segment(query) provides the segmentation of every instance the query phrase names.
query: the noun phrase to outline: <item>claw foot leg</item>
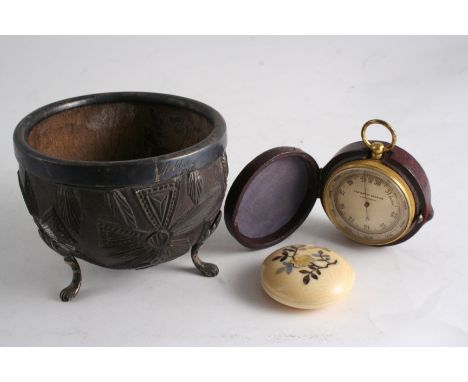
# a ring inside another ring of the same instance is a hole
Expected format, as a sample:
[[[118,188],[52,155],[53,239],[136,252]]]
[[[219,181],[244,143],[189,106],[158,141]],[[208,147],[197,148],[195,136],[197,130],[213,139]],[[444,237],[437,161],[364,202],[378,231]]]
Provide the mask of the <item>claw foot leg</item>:
[[[204,243],[208,238],[216,229],[221,219],[222,213],[220,210],[212,223],[207,223],[203,229],[199,239],[197,243],[193,246],[191,250],[191,254],[192,260],[195,266],[200,272],[204,276],[208,277],[212,277],[216,276],[219,272],[219,268],[215,264],[203,262],[198,255],[199,250]]]
[[[65,256],[64,260],[66,264],[70,266],[73,272],[73,277],[71,283],[65,288],[60,292],[60,297],[61,301],[66,302],[70,300],[76,296],[80,290],[82,278],[81,277],[81,271],[78,263],[76,259],[72,256]]]

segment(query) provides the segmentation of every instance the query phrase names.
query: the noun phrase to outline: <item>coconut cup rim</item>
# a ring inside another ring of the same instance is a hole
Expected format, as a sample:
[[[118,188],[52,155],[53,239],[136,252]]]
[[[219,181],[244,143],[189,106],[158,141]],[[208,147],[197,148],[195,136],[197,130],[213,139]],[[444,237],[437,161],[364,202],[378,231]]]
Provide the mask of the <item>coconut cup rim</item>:
[[[91,94],[65,99],[40,107],[23,118],[16,127],[13,135],[15,154],[20,166],[25,170],[37,176],[49,179],[58,183],[95,187],[113,187],[150,184],[178,176],[190,170],[201,168],[215,160],[224,153],[227,141],[226,134],[226,124],[220,113],[213,108],[199,101],[179,96],[161,93],[139,92],[112,92]],[[102,104],[126,103],[159,104],[188,109],[205,117],[213,125],[213,129],[205,138],[191,146],[167,154],[126,160],[99,161],[87,160],[70,160],[46,155],[33,148],[28,142],[29,133],[41,121],[61,112],[85,106]]]

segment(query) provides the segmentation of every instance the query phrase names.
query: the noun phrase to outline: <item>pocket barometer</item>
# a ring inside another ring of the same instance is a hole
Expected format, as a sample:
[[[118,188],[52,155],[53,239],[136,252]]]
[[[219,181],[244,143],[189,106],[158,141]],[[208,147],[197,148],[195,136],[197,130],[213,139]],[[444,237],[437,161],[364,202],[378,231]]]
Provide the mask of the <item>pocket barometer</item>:
[[[420,164],[406,151],[396,145],[397,136],[393,128],[384,120],[374,119],[363,124],[360,141],[344,146],[322,169],[311,156],[298,148],[290,147],[277,147],[262,153],[246,166],[235,180],[228,194],[225,205],[225,220],[229,231],[242,244],[251,248],[264,248],[278,243],[295,231],[305,220],[315,203],[316,199],[320,198],[325,211],[330,220],[344,235],[358,243],[377,246],[391,245],[403,242],[415,234],[433,215],[430,197],[430,186],[426,175]],[[371,125],[383,125],[391,134],[391,142],[368,140],[366,132]]]
[[[405,152],[396,146],[396,134],[392,127],[386,122],[381,120],[370,120],[363,125],[361,133],[362,142],[367,150],[366,155],[359,159],[351,158],[338,163],[333,163],[325,169],[326,179],[324,183],[322,195],[322,203],[326,213],[335,226],[354,241],[372,245],[388,245],[403,239],[410,233],[417,220],[423,221],[424,217],[417,205],[421,204],[416,191],[418,179],[411,173],[422,174],[422,169],[414,166],[417,162]],[[392,140],[389,145],[378,141],[370,142],[366,136],[367,128],[374,124],[381,124],[391,132]],[[414,163],[410,164],[411,158]]]

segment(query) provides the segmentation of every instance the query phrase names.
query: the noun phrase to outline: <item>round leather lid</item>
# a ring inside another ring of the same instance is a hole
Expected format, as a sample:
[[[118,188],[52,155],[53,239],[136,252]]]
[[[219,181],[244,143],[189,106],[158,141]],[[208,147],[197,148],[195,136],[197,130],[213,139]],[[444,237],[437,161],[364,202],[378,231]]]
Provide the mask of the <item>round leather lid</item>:
[[[319,194],[319,167],[312,157],[298,148],[290,147],[277,147],[264,152],[252,160],[239,174],[232,185],[227,196],[224,209],[224,217],[228,230],[240,243],[249,248],[257,249],[269,247],[283,240],[295,231],[302,223],[310,212]]]

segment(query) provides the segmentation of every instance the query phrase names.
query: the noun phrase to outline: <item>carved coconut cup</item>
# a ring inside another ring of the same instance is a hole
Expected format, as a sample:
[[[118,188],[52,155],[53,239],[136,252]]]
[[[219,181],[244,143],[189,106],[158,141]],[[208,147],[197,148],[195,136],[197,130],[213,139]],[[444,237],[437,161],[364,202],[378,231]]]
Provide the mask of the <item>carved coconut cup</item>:
[[[73,282],[61,292],[61,300],[66,301],[78,294],[81,283],[81,274],[76,257],[107,268],[143,268],[169,261],[190,251],[195,265],[204,276],[215,276],[218,272],[216,265],[202,262],[198,257],[198,249],[214,230],[220,219],[220,208],[225,194],[228,169],[225,152],[226,142],[226,129],[224,120],[218,112],[205,104],[182,97],[152,93],[132,93],[126,92],[89,95],[60,101],[43,107],[31,113],[20,122],[14,133],[15,154],[19,163],[19,184],[28,209],[38,227],[40,236],[49,247],[64,257],[73,270]]]

